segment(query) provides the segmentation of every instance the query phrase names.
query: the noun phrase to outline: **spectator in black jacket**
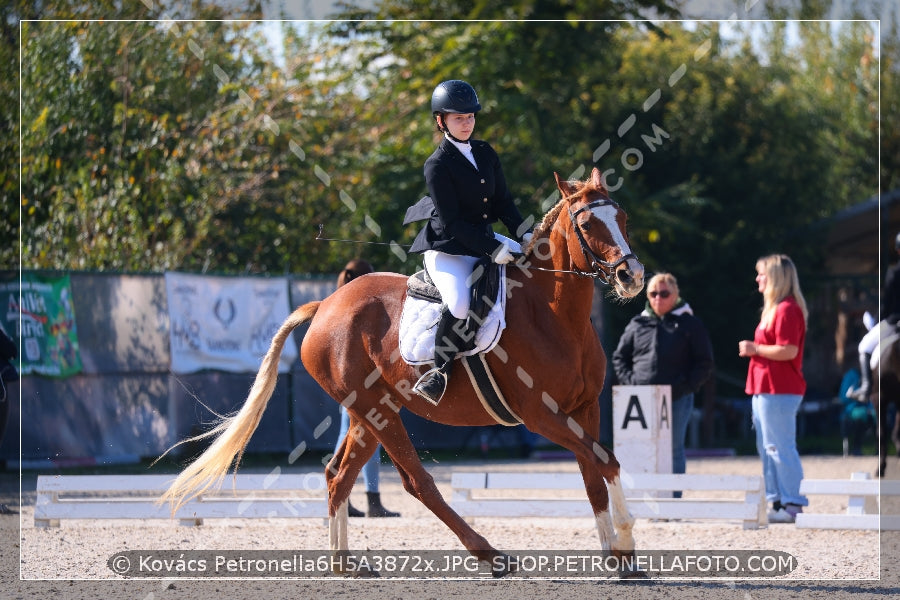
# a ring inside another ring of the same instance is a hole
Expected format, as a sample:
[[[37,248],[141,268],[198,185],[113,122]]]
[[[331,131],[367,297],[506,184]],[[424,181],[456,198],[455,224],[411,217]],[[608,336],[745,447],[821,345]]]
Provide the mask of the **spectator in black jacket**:
[[[17,349],[14,341],[0,325],[0,440],[2,440],[5,429],[7,417],[9,410],[9,386],[14,382],[18,380],[18,373],[13,362],[17,356]]]
[[[14,365],[14,361],[17,356],[17,349],[13,340],[0,325],[0,440],[3,439],[10,409],[10,399],[9,388],[18,378],[18,373]],[[4,504],[0,503],[0,514],[10,514],[10,509]]]
[[[381,504],[380,486],[381,444],[377,444],[375,452],[362,468],[362,472],[365,484],[368,504],[368,514],[356,508],[348,500],[348,513],[350,517],[399,517],[400,513],[388,510]],[[338,288],[361,276],[374,272],[374,268],[368,261],[361,259],[352,259],[338,275],[337,282]],[[340,410],[341,419],[339,433],[335,448],[336,455],[350,428],[350,414],[342,404]]]
[[[680,296],[676,278],[671,273],[658,273],[649,280],[647,287],[648,302],[646,308],[629,322],[613,355],[613,366],[620,385],[670,385],[672,389],[672,409],[671,413],[673,473],[685,473],[685,439],[693,405],[694,394],[711,375],[714,363],[711,343],[706,328]]]

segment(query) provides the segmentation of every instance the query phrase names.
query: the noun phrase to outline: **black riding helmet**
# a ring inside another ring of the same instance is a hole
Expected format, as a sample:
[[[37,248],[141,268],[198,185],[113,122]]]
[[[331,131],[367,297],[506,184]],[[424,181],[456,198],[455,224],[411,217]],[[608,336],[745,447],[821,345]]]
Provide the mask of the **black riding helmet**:
[[[463,114],[480,112],[481,108],[477,95],[473,87],[465,81],[457,80],[449,80],[440,83],[433,91],[431,105],[433,115],[440,113],[456,113]]]

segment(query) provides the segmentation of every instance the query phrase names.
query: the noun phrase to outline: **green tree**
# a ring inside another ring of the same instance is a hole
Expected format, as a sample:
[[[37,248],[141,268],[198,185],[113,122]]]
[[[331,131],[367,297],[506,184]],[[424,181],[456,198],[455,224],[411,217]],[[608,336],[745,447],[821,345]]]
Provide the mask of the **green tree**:
[[[382,239],[411,240],[415,229],[398,230],[401,212],[424,191],[420,167],[436,142],[428,111],[429,94],[437,80],[460,77],[475,84],[484,106],[476,133],[497,146],[522,211],[540,216],[552,197],[551,171],[578,175],[596,163],[609,174],[608,182],[629,212],[633,242],[649,269],[675,272],[694,307],[708,319],[717,349],[733,347],[736,323],[750,332],[756,323],[759,299],[752,284],[753,263],[759,255],[780,250],[794,255],[804,273],[814,274],[821,264],[821,247],[808,233],[810,224],[875,192],[875,69],[865,23],[842,29],[836,37],[820,29],[801,32],[799,46],[789,46],[777,24],[760,36],[757,29],[724,36],[716,24],[607,26],[590,23],[390,22],[338,23],[330,33],[345,43],[339,54],[359,57],[354,68],[341,65],[338,86],[350,89],[358,81],[366,92],[354,103],[345,136],[365,150],[354,155],[352,142],[344,145],[344,158],[366,172],[358,189],[348,180],[344,191],[359,200],[343,221],[352,224],[347,237],[365,238],[365,218],[377,223]],[[636,307],[611,308],[610,340],[614,340]],[[743,362],[724,352],[719,366],[736,381],[742,378]],[[410,3],[390,3],[371,16],[396,17]],[[386,256],[391,268],[409,271],[415,264]],[[445,12],[432,12],[431,17],[455,16]],[[814,293],[813,275],[805,285]]]
[[[63,2],[47,3],[35,18],[72,19],[59,21],[33,21],[22,23],[22,207],[24,266],[42,268],[100,268],[141,269],[170,267],[197,253],[196,242],[211,225],[221,197],[259,187],[266,171],[241,162],[241,156],[252,154],[252,136],[244,136],[240,108],[248,115],[253,107],[240,95],[245,89],[222,84],[234,75],[254,77],[265,62],[252,56],[260,42],[245,33],[252,25],[223,23],[89,22],[82,20],[107,13],[112,6],[104,4],[83,10]],[[224,18],[231,13],[196,1],[185,13],[202,18]],[[142,3],[123,17],[154,17]],[[248,119],[260,130],[261,116]],[[243,164],[253,170],[252,175],[234,166]],[[244,15],[259,14],[253,5]]]
[[[882,26],[881,31],[881,52],[878,62],[881,76],[880,83],[881,90],[880,98],[881,168],[882,190],[886,191],[900,188],[900,25],[896,22],[889,26]]]
[[[285,24],[285,63],[276,65],[253,24],[226,21],[185,25],[174,31],[164,23],[28,23],[24,52],[29,91],[23,96],[26,265],[45,267],[151,269],[204,269],[227,272],[334,272],[349,257],[364,253],[382,268],[409,271],[419,261],[394,248],[315,242],[316,225],[323,222],[330,237],[409,244],[416,228],[401,226],[401,213],[425,191],[420,167],[437,142],[428,108],[431,90],[439,80],[461,76],[477,86],[485,108],[479,116],[478,134],[497,147],[522,212],[540,217],[554,197],[552,172],[581,177],[594,163],[609,171],[615,196],[627,203],[636,245],[651,268],[666,266],[698,286],[709,272],[725,279],[729,266],[781,238],[794,239],[797,253],[806,253],[798,233],[808,223],[852,203],[873,186],[865,178],[872,160],[871,77],[879,58],[857,69],[866,31],[844,31],[845,40],[809,33],[798,52],[777,45],[784,32],[770,31],[766,57],[754,50],[747,34],[742,43],[726,42],[715,26],[574,20],[574,16],[601,19],[676,13],[661,2],[517,2],[496,11],[478,3],[448,6],[408,0],[381,2],[375,12],[349,11],[346,16],[366,19],[296,27]],[[760,224],[789,197],[791,211],[771,227]],[[823,89],[822,67],[835,64],[834,89]],[[515,21],[430,22],[460,17],[523,19]],[[683,63],[688,67],[675,84],[668,81]],[[537,22],[561,15],[573,15],[573,21]]]
[[[364,91],[345,105],[354,111],[346,135],[358,141],[347,146],[363,148],[361,170],[366,173],[357,185],[346,190],[353,197],[364,198],[346,218],[363,233],[375,222],[381,239],[410,242],[416,227],[401,228],[399,215],[425,191],[421,167],[438,140],[430,114],[430,94],[438,81],[459,77],[475,84],[484,108],[478,119],[478,136],[490,141],[501,155],[509,185],[523,213],[540,219],[555,191],[552,174],[554,170],[568,176],[592,150],[589,131],[599,123],[608,123],[592,94],[617,61],[612,33],[623,24],[606,21],[537,22],[533,20],[509,21],[448,22],[444,19],[463,18],[523,17],[538,19],[578,14],[599,19],[638,15],[640,10],[651,9],[670,15],[673,11],[660,2],[623,2],[571,3],[518,2],[504,8],[502,13],[489,12],[484,5],[442,5],[414,2],[382,2],[376,12],[346,12],[347,20],[333,24],[328,33],[342,45],[339,56],[352,56],[354,67],[338,62],[336,88]],[[390,269],[409,270],[415,266],[416,256],[403,260],[401,252],[377,253]],[[412,12],[420,17],[416,22],[395,20]]]
[[[605,164],[621,178],[622,188],[618,193],[630,211],[633,242],[649,269],[675,272],[688,300],[709,326],[717,354],[717,367],[728,381],[741,382],[745,365],[730,349],[738,338],[750,335],[758,318],[759,299],[752,282],[755,258],[773,252],[788,252],[799,264],[807,293],[815,293],[816,273],[821,272],[823,247],[808,233],[810,224],[875,192],[878,174],[872,159],[878,142],[872,133],[875,116],[871,112],[874,72],[861,73],[861,92],[838,101],[834,98],[848,92],[849,83],[832,84],[843,89],[827,90],[828,80],[813,62],[797,59],[797,53],[826,54],[824,61],[834,65],[836,50],[808,31],[799,49],[779,47],[784,32],[772,31],[766,54],[754,49],[749,34],[728,42],[714,23],[695,28],[665,27],[666,38],[629,34],[621,68],[609,83],[616,96],[609,103],[622,107],[618,122],[626,122],[632,112],[641,115],[634,126],[611,147]],[[634,310],[613,312],[611,331],[614,339]],[[657,93],[659,98],[648,111],[635,110]],[[648,143],[654,129],[665,132]]]

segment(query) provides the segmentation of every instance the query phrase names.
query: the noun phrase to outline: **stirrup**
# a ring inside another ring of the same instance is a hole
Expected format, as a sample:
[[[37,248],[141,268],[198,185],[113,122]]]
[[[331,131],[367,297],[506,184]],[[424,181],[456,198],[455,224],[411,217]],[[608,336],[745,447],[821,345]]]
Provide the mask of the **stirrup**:
[[[431,369],[421,376],[412,389],[416,393],[432,404],[437,406],[441,399],[446,389],[448,379],[446,373],[441,369],[436,367]]]

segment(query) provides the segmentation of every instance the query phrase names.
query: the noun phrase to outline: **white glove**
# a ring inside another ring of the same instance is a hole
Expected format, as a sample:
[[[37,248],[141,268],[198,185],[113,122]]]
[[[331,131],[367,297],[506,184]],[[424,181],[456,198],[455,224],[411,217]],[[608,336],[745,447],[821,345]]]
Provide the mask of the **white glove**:
[[[533,236],[533,232],[526,232],[522,237],[522,245],[523,247],[528,245],[531,241]]]
[[[506,244],[501,244],[501,246],[496,250],[492,256],[493,262],[500,265],[509,263],[514,261],[515,258],[509,248]]]

